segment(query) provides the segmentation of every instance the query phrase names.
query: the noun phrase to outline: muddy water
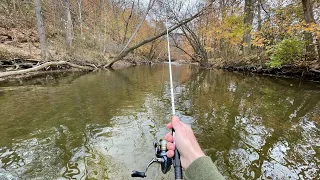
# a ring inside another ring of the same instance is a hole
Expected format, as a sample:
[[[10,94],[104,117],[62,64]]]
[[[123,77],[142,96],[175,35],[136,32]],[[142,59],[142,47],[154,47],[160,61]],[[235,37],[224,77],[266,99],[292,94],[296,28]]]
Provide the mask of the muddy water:
[[[164,136],[167,131],[165,124],[170,120],[170,96],[167,65],[158,65],[153,67],[142,66],[115,71],[102,71],[80,76],[76,74],[58,76],[49,75],[38,79],[0,84],[0,179],[130,179],[131,170],[143,170],[148,162],[153,156],[152,142]],[[242,75],[213,70],[203,70],[189,66],[173,66],[175,86],[176,108],[181,120],[191,125],[205,153],[213,159],[224,176],[231,179],[320,179],[320,84],[301,81]],[[148,173],[148,179],[173,179],[173,172],[162,175],[158,166],[153,166]]]

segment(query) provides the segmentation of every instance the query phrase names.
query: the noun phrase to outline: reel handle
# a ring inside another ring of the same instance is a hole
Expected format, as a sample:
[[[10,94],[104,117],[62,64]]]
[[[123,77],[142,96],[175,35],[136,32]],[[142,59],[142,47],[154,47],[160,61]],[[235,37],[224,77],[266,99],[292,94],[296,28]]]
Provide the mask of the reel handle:
[[[131,177],[139,177],[143,178],[147,176],[146,175],[145,172],[133,171],[132,172]]]
[[[175,180],[182,180],[183,178],[182,167],[181,165],[180,154],[178,150],[179,149],[175,149],[174,153],[173,162],[175,176]],[[172,133],[174,136],[175,131],[176,130],[172,129]]]
[[[173,161],[174,169],[175,176],[175,180],[182,180],[183,178],[181,163],[180,158],[180,154],[178,150],[176,149],[174,152],[174,157]]]

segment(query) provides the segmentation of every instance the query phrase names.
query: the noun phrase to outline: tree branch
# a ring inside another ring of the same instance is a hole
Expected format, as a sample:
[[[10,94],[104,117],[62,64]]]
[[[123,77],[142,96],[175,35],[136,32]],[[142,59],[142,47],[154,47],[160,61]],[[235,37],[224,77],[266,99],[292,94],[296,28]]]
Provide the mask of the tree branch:
[[[121,53],[111,62],[104,67],[106,68],[111,68],[114,63],[120,60],[126,56],[132,51],[142,46],[159,38],[165,35],[168,32],[165,30],[160,33],[161,34],[155,35],[155,36],[145,40],[137,44],[130,48],[129,48]],[[200,16],[210,5],[209,5],[194,15],[186,19],[185,19],[176,25],[171,27],[168,31],[169,33],[173,31],[183,25],[186,24],[196,18]]]

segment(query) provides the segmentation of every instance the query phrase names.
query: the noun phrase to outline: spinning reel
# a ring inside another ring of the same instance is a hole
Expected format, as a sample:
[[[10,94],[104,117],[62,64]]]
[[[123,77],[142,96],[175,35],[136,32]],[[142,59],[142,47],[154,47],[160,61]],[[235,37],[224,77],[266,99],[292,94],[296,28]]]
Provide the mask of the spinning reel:
[[[172,159],[167,157],[167,153],[166,155],[167,149],[167,141],[163,139],[162,139],[158,142],[160,143],[154,142],[153,146],[154,144],[155,153],[156,157],[151,160],[146,167],[146,170],[143,172],[136,171],[132,171],[131,177],[139,177],[143,178],[145,177],[149,167],[154,163],[158,163],[161,165],[161,169],[164,174],[165,174],[169,171],[170,171],[172,163]]]

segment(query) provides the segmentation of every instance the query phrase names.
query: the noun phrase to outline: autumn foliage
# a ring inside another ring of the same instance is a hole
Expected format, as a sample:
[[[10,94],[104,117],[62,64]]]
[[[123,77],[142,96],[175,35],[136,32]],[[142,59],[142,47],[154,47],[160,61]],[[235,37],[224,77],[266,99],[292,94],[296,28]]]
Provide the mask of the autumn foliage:
[[[303,64],[320,61],[320,16],[319,12],[320,2],[316,0],[295,0],[285,1],[247,0],[243,1],[233,0],[199,1],[191,5],[183,1],[177,1],[172,5],[167,5],[162,1],[155,0],[152,9],[144,21],[143,17],[146,10],[146,5],[144,1],[128,0],[41,0],[42,14],[47,41],[47,46],[51,59],[63,59],[91,61],[97,64],[106,64],[122,50],[141,21],[143,22],[140,28],[129,47],[156,35],[165,29],[166,18],[171,26],[177,23],[206,7],[205,11],[197,18],[191,22],[182,26],[177,30],[171,33],[171,41],[173,60],[183,59],[198,62],[202,65],[222,63],[256,63],[280,66],[287,63]],[[36,18],[33,0],[24,1],[0,1],[0,28],[1,32],[0,39],[3,45],[1,52],[10,51],[10,47],[22,47],[28,57],[40,57],[40,50],[32,50],[39,47]],[[125,58],[140,59],[148,61],[166,60],[166,43],[163,36],[134,50]],[[280,53],[283,49],[294,54],[289,55]]]

